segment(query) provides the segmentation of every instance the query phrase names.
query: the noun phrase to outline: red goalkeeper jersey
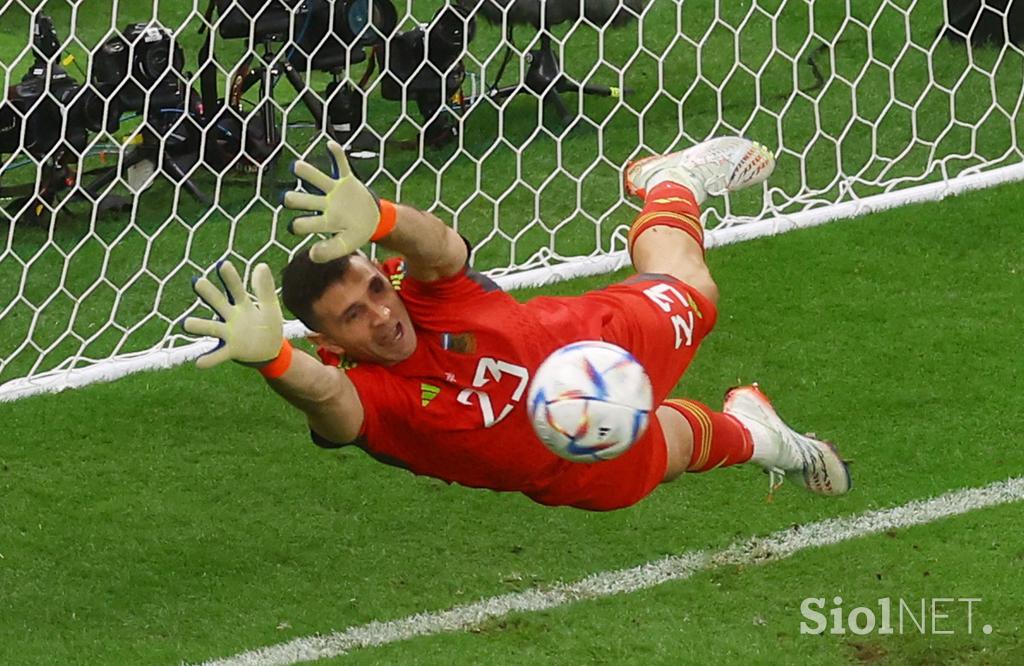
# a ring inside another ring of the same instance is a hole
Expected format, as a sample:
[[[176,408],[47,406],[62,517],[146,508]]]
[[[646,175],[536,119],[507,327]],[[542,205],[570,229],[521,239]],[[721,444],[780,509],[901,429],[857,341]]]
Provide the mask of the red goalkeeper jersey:
[[[390,367],[362,364],[347,370],[363,404],[365,419],[356,444],[381,461],[421,474],[472,487],[521,492],[544,504],[567,504],[592,509],[614,509],[634,503],[650,492],[663,478],[666,464],[665,445],[656,419],[652,418],[648,432],[619,459],[594,463],[572,463],[554,455],[537,439],[527,417],[526,394],[532,373],[551,352],[568,343],[589,339],[608,340],[629,349],[649,369],[657,405],[671,390],[714,320],[714,305],[668,276],[637,276],[633,280],[576,297],[542,297],[520,304],[486,277],[466,268],[453,277],[426,283],[402,275],[401,262],[392,259],[383,268],[391,274],[416,330],[418,346],[410,358]],[[664,302],[643,291],[668,285],[679,297],[673,308],[688,316],[689,328],[671,324]]]

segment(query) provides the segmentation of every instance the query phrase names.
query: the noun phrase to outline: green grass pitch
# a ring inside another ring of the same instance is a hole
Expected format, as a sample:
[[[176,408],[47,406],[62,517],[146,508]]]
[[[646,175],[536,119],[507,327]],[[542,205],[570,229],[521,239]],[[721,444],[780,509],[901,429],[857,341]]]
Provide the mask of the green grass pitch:
[[[223,656],[292,638],[469,602],[485,597],[641,563],[669,554],[714,547],[831,516],[848,515],[1017,475],[1023,467],[1019,350],[1024,342],[1022,231],[1013,214],[1024,206],[1024,186],[1014,185],[715,250],[708,257],[723,291],[721,319],[676,393],[719,405],[722,390],[739,381],[759,380],[791,423],[833,437],[854,461],[855,490],[843,499],[818,499],[788,485],[766,504],[767,478],[748,467],[680,479],[629,510],[604,515],[537,506],[522,497],[453,487],[379,465],[358,452],[323,452],[308,442],[301,418],[272,394],[252,372],[238,366],[207,372],[185,367],[0,406],[4,430],[0,464],[0,662],[14,664],[89,663],[175,663]],[[477,632],[423,638],[342,656],[336,663],[628,663],[1015,664],[1021,661],[1024,540],[1020,536],[1021,505],[1011,505],[803,553],[766,567],[721,569],[651,590],[488,623]],[[995,627],[992,634],[872,636],[800,636],[799,603],[808,596],[842,597],[854,605],[873,605],[880,598],[981,597],[977,617]],[[605,278],[561,284],[544,291],[571,294],[604,283]]]
[[[382,466],[356,451],[323,452],[308,442],[302,417],[274,396],[253,372],[234,365],[205,373],[188,366],[0,406],[0,664],[175,664],[217,658],[295,638],[451,606],[734,542],[834,516],[846,516],[1018,475],[1023,468],[1024,350],[1024,185],[1016,184],[710,251],[709,262],[723,293],[719,323],[675,393],[719,406],[725,388],[757,379],[790,423],[835,439],[853,460],[854,492],[830,501],[785,485],[768,505],[766,477],[746,467],[683,478],[628,510],[604,515],[541,507],[520,496],[463,489]],[[776,203],[805,184],[828,200],[846,185],[836,174],[856,175],[859,196],[878,192],[874,179],[908,176],[937,159],[953,174],[979,156],[1003,165],[1020,158],[1022,54],[940,44],[930,65],[924,55],[940,19],[937,2],[688,2],[679,19],[675,3],[657,2],[644,20],[642,50],[633,30],[617,31],[600,43],[589,29],[566,34],[566,69],[577,77],[616,83],[620,69],[636,93],[624,102],[586,97],[581,118],[556,148],[557,126],[538,122],[536,103],[522,95],[500,110],[482,107],[466,118],[461,147],[429,152],[419,165],[413,153],[392,152],[371,182],[381,194],[437,211],[478,244],[477,266],[490,268],[524,260],[555,237],[555,249],[569,256],[607,248],[612,231],[633,214],[619,199],[618,165],[640,150],[667,150],[713,133],[741,132],[783,147],[770,195]],[[475,631],[420,638],[352,653],[324,664],[943,664],[1024,664],[1024,543],[1020,503],[800,553],[769,566],[721,568],[646,591],[491,621]],[[164,337],[193,300],[188,281],[226,253],[280,267],[294,244],[277,212],[277,193],[290,184],[283,163],[257,186],[252,175],[227,174],[220,204],[208,210],[160,183],[142,196],[138,215],[91,219],[80,202],[51,229],[11,224],[0,214],[0,309],[14,304],[0,320],[0,382],[56,366],[77,353],[92,357],[146,348]],[[879,598],[980,598],[975,617],[994,632],[945,635],[800,635],[800,602],[812,595],[875,608]],[[0,3],[0,61],[13,84],[31,64],[23,54],[30,9],[43,5],[65,37],[74,12],[79,63],[110,27],[157,16],[177,27],[190,58],[200,42],[189,3],[117,3],[92,0]],[[414,132],[394,103],[373,100],[373,126],[406,139]],[[622,273],[517,294],[580,293],[626,275]],[[471,51],[482,58],[499,42],[496,30],[483,24]],[[753,213],[760,194],[734,198],[729,213]],[[837,75],[827,87],[815,89],[811,56],[826,77]],[[304,150],[312,135],[289,129],[293,149]],[[678,26],[690,40],[703,40],[700,61],[692,43],[673,42]],[[439,2],[415,2],[417,16],[428,18]],[[30,329],[45,358],[21,345]],[[5,184],[30,177],[20,168],[4,175]],[[201,172],[199,183],[212,188],[215,175]],[[288,120],[309,122],[301,107]]]

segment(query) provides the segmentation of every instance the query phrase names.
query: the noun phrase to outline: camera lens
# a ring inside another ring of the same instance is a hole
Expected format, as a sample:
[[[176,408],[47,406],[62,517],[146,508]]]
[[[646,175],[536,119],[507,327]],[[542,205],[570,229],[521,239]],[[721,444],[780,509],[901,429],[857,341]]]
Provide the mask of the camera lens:
[[[397,26],[397,13],[392,3],[379,0],[346,0],[342,4],[342,17],[343,25],[337,26],[346,37],[345,41],[361,46],[371,46],[380,43],[382,39],[391,34]]]
[[[472,40],[475,27],[473,20],[453,6],[449,6],[439,12],[428,30],[429,47],[428,60],[435,65],[446,69],[456,61],[469,41]]]

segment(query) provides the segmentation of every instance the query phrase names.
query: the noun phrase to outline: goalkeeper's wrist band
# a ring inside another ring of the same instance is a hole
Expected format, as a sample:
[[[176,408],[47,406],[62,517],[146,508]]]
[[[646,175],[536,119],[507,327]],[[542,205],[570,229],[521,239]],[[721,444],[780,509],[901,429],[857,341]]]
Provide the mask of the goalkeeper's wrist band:
[[[287,371],[291,364],[293,353],[293,347],[286,338],[282,343],[278,356],[268,363],[258,368],[261,375],[267,379],[275,379],[280,377]]]
[[[397,208],[394,203],[383,199],[379,199],[378,203],[380,215],[379,221],[376,229],[370,239],[372,241],[377,241],[388,235],[393,229],[397,220]]]

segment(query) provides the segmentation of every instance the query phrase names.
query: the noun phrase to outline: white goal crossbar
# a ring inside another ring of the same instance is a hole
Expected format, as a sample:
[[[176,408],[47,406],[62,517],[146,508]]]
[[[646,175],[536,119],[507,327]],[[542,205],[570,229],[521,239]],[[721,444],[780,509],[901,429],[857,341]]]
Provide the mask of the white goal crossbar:
[[[832,221],[854,217],[914,203],[939,200],[973,190],[1024,180],[1024,164],[915,187],[895,193],[881,194],[841,204],[758,221],[717,231],[712,229],[707,236],[707,247],[711,248],[821,225]],[[111,359],[85,368],[51,372],[39,376],[11,381],[0,387],[0,402],[15,400],[37,394],[58,392],[99,382],[111,381],[141,371],[166,369],[191,361],[211,348],[211,342],[201,341],[174,348],[153,350],[134,355]],[[611,273],[629,265],[627,252],[619,251],[599,257],[577,257],[553,267],[536,269],[506,276],[496,276],[495,281],[505,290],[535,287],[575,278]],[[286,326],[286,336],[293,339],[307,334],[309,330],[294,320]]]

